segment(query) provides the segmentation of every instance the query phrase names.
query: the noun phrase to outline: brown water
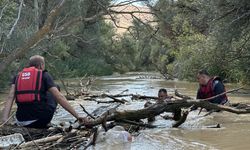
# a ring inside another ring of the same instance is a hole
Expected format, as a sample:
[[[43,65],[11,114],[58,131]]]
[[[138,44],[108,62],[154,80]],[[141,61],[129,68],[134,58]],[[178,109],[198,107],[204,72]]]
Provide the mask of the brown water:
[[[160,128],[153,129],[141,130],[139,135],[134,138],[132,143],[113,145],[105,143],[99,144],[89,149],[114,149],[112,150],[124,149],[141,150],[139,149],[152,150],[161,150],[165,149],[170,150],[203,150],[212,149],[233,150],[237,149],[244,150],[250,149],[250,115],[238,115],[226,112],[214,113],[206,117],[198,116],[198,111],[192,111],[189,115],[186,122],[177,129],[171,128],[173,121],[164,120],[160,117],[153,123]],[[141,76],[142,76],[146,73],[131,73],[123,75],[116,75],[97,78],[93,86],[92,90],[104,91],[105,93],[116,94],[128,89],[127,93],[137,93],[143,95],[156,96],[159,88],[166,88],[171,96],[176,88],[182,93],[194,97],[198,86],[197,83],[174,81],[166,81],[162,79],[136,79]],[[84,105],[86,109],[90,112],[96,108],[106,104],[96,104],[95,102],[79,100],[70,102],[75,107],[78,112],[82,112],[78,104],[80,103]],[[73,120],[71,115],[62,109],[59,108],[52,122],[56,124],[63,121],[69,121]],[[232,102],[250,102],[250,95],[246,94],[230,94],[229,97]],[[138,109],[143,108],[145,101],[132,101],[127,104],[120,106],[120,110],[127,109]],[[67,81],[73,86],[77,86],[79,79],[71,79]],[[218,124],[217,123],[221,124],[222,128],[217,129],[213,128],[206,128],[206,126]],[[238,87],[240,85],[226,84],[227,89],[232,89]],[[159,76],[159,74],[153,73],[147,73],[147,75],[154,76]],[[206,112],[202,112],[203,115]],[[80,114],[84,115],[86,114],[82,113]]]

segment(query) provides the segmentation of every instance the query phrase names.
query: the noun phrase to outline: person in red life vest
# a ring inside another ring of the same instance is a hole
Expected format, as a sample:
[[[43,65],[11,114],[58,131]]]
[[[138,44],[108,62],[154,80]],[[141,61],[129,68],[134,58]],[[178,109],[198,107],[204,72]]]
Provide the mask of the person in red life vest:
[[[198,81],[200,86],[197,93],[197,99],[206,99],[217,95],[225,92],[225,87],[220,78],[215,76],[216,77],[210,77],[209,73],[205,70],[201,70],[198,72],[197,79]],[[221,104],[223,105],[227,103],[228,101],[228,99],[225,93],[224,95],[214,98],[210,100],[208,100],[209,102],[217,104]]]
[[[15,100],[17,105],[17,109],[16,114],[17,124],[21,126],[36,128],[47,128],[48,123],[49,124],[53,117],[57,104],[58,103],[66,110],[76,118],[81,124],[88,123],[88,118],[80,117],[74,109],[68,102],[64,96],[60,92],[56,86],[52,78],[49,73],[45,69],[45,62],[43,56],[36,55],[31,57],[29,63],[29,67],[24,69],[16,76],[14,78],[12,82],[11,88],[3,110],[2,121],[6,122],[9,116],[14,100]]]

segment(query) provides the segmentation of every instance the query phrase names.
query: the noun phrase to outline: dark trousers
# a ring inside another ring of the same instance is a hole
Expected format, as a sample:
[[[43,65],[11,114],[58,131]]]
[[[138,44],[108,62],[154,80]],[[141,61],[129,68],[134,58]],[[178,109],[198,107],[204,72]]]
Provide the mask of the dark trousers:
[[[48,108],[49,108],[48,111],[44,111],[43,114],[42,112],[43,116],[40,116],[38,120],[24,127],[37,128],[48,128],[48,125],[52,119],[57,106],[57,103],[54,97],[53,96],[50,92],[47,92],[46,95],[48,96],[46,96]],[[60,87],[57,85],[58,90],[60,91]]]
[[[49,118],[44,119],[40,119],[24,127],[37,128],[44,129],[42,128],[47,129],[48,128],[48,124],[49,124],[53,117],[53,113],[52,115],[47,114],[50,116],[46,116]]]

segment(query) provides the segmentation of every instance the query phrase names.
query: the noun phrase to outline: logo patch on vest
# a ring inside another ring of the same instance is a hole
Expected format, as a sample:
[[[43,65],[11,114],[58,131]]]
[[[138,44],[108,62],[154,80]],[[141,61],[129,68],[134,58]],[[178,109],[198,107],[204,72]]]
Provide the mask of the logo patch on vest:
[[[23,73],[22,74],[22,78],[20,79],[25,80],[26,80],[30,79],[31,73],[29,72],[25,72]]]

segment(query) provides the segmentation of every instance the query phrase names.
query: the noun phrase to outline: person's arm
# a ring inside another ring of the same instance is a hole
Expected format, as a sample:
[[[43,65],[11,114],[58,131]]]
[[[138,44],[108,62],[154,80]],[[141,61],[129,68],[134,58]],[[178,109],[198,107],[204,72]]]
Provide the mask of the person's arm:
[[[214,94],[214,96],[218,95],[224,92],[225,92],[223,83],[219,81],[216,80],[214,84],[214,90],[213,88]],[[223,95],[221,96],[220,96],[211,100],[213,103],[217,103],[220,104],[223,99]]]
[[[15,84],[12,84],[10,90],[9,94],[6,100],[4,108],[2,114],[2,122],[6,122],[8,119],[9,115],[11,111],[12,106],[15,98]]]
[[[80,119],[78,115],[72,106],[70,105],[65,97],[65,95],[64,97],[60,91],[59,93],[59,90],[55,87],[51,87],[50,89],[49,87],[49,92],[53,95],[58,103],[66,110],[71,114],[77,119]]]
[[[47,72],[44,72],[43,77],[44,84],[46,85],[47,89],[54,97],[59,104],[66,110],[76,118],[81,124],[85,124],[85,125],[87,124],[89,120],[85,117],[80,117],[76,112],[73,107],[69,104],[67,100],[56,87],[52,78]]]

